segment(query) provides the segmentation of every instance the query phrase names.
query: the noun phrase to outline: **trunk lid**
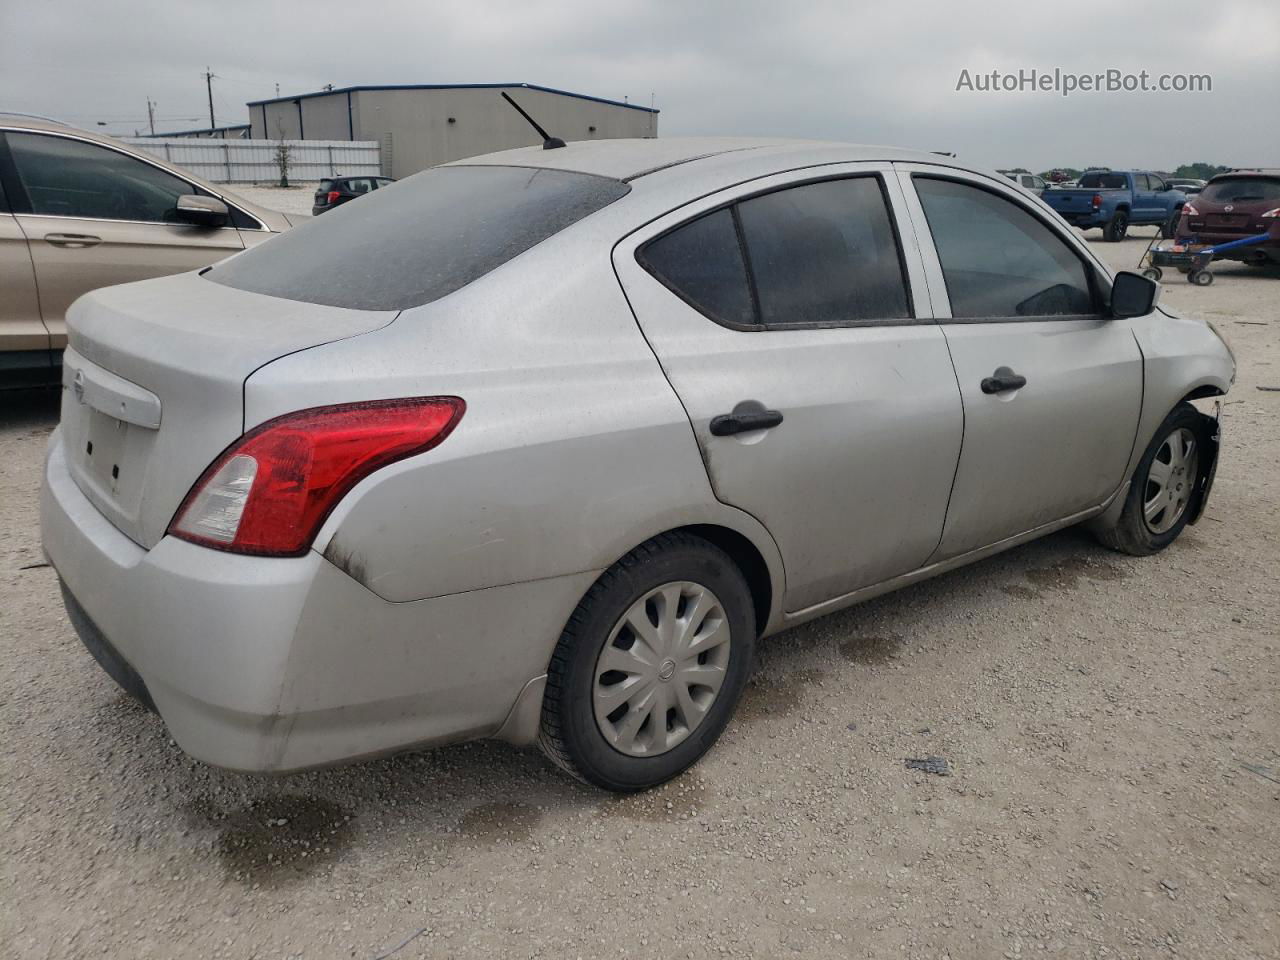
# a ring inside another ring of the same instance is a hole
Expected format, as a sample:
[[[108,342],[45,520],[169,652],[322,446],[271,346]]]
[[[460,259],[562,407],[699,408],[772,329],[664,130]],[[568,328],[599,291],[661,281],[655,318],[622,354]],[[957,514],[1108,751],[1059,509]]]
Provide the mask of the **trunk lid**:
[[[237,290],[191,273],[96,290],[77,301],[68,313],[69,345],[64,355],[61,428],[72,478],[90,501],[123,533],[147,549],[158,543],[186,493],[212,461],[244,431],[244,381],[258,368],[280,357],[311,347],[377,330],[394,320],[396,311],[362,311],[299,302]]]

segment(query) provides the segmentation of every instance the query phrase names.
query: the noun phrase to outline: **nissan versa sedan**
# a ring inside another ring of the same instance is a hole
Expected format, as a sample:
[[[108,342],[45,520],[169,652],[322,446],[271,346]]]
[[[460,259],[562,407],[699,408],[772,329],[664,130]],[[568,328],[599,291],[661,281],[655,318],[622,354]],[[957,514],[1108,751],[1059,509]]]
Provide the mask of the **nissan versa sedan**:
[[[639,791],[676,775],[709,750],[734,713],[760,637],[1084,521],[1109,545],[1137,556],[1163,550],[1203,511],[1217,456],[1218,424],[1188,401],[1225,394],[1234,380],[1234,359],[1213,328],[1156,306],[1157,285],[1129,272],[1112,275],[1046,205],[997,173],[971,169],[950,158],[881,147],[769,140],[646,139],[515,150],[428,169],[207,270],[95,291],[71,309],[61,424],[49,443],[42,503],[43,541],[79,636],[109,674],[160,714],[178,745],[199,759],[236,770],[284,772],[475,737],[539,744],[566,771],[610,791]]]
[[[214,263],[292,226],[286,215],[255,206],[135,147],[53,121],[0,113],[0,389],[58,382],[60,357],[65,341],[65,310],[82,294],[97,287],[186,271]]]

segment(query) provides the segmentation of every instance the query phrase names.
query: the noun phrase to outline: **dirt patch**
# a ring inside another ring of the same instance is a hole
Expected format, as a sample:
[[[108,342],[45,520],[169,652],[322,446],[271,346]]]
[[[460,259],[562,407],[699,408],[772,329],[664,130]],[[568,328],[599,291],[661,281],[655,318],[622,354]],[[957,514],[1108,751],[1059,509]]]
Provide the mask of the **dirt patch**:
[[[797,709],[809,688],[820,682],[826,675],[825,671],[803,668],[775,676],[758,675],[747,687],[735,713],[735,719],[748,722],[767,717],[787,716]]]
[[[243,884],[276,887],[300,881],[326,864],[338,859],[351,838],[352,816],[332,802],[315,797],[298,795],[277,797],[258,801],[225,815],[205,805],[196,806],[188,820],[196,829],[213,827],[217,832],[214,848],[231,878]]]
[[[1003,585],[999,588],[1006,594],[1020,599],[1029,600],[1040,598],[1043,594],[1038,590],[1020,585]]]
[[[844,658],[852,663],[871,664],[879,664],[889,662],[898,656],[902,643],[899,639],[876,636],[868,637],[853,637],[840,642],[839,651]]]
[[[1127,571],[1115,563],[1081,557],[1072,557],[1057,562],[1049,566],[1026,571],[1026,578],[1037,586],[1045,589],[1068,591],[1077,589],[1083,580],[1110,582],[1126,579],[1129,575]]]
[[[463,839],[486,844],[518,843],[529,840],[542,817],[542,812],[535,807],[519,803],[493,802],[473,807],[464,814],[458,826]]]

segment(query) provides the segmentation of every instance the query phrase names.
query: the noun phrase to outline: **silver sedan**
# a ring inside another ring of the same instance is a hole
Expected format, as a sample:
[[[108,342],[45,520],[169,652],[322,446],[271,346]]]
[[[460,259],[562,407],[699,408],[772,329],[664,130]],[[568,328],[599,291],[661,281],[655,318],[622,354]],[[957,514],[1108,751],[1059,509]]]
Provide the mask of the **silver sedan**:
[[[1134,273],[1111,274],[1047,206],[999,175],[932,154],[805,141],[605,140],[507,152],[427,170],[203,271],[96,291],[71,308],[61,424],[50,444],[41,509],[44,542],[80,637],[109,674],[160,714],[179,746],[204,761],[238,770],[283,772],[474,737],[535,743],[571,774],[610,790],[642,790],[680,773],[714,744],[738,702],[762,636],[1086,521],[1106,544],[1137,555],[1163,550],[1203,511],[1217,458],[1218,424],[1188,401],[1225,394],[1234,379],[1234,360],[1214,329],[1156,306],[1158,287]]]

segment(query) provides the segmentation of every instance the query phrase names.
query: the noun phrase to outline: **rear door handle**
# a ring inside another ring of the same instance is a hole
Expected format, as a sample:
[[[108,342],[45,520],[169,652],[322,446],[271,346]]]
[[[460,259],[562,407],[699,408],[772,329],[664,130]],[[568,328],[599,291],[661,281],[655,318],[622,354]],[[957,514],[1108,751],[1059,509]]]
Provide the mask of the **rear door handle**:
[[[1014,373],[1009,367],[1001,366],[991,376],[983,379],[980,384],[982,392],[986,394],[994,394],[1006,391],[1019,389],[1026,385],[1027,381],[1025,377]]]
[[[85,248],[95,246],[102,242],[100,237],[91,235],[60,233],[52,233],[44,236],[45,241],[55,246],[67,248]]]
[[[733,413],[719,415],[711,419],[709,427],[713,436],[727,436],[750,431],[773,428],[783,423],[783,415],[780,411],[768,409],[740,409],[746,405],[741,403]]]

